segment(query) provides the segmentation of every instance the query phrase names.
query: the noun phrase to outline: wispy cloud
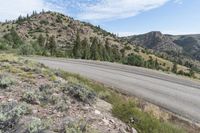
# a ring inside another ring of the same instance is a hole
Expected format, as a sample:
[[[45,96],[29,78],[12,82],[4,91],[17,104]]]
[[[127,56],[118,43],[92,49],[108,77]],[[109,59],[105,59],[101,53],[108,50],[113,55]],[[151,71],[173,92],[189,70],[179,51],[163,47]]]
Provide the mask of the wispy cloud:
[[[160,7],[169,1],[173,1],[177,3],[179,3],[183,0],[1,0],[0,11],[0,21],[7,19],[14,19],[18,17],[20,15],[26,15],[27,13],[31,13],[33,10],[40,11],[43,9],[45,10],[49,10],[61,12],[66,14],[71,15],[76,18],[83,20],[89,20],[87,21],[95,20],[99,21],[100,20],[109,20],[126,18],[134,16],[145,11]]]
[[[81,6],[83,10],[82,12],[78,14],[78,18],[86,20],[102,20],[117,19],[126,18],[134,16],[142,12],[150,10],[161,6],[170,0],[117,0],[119,1],[113,0],[101,0],[97,2],[89,5],[86,4]]]
[[[1,0],[0,9],[0,21],[15,19],[16,18],[20,15],[27,15],[25,14],[30,13],[34,10],[38,10],[42,11],[41,10],[46,8],[42,0]]]

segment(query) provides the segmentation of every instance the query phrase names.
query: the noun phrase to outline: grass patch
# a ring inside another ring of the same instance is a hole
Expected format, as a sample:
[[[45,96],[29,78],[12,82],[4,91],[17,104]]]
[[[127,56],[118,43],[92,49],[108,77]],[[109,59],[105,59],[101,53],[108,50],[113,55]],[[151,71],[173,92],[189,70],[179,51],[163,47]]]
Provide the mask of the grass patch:
[[[168,122],[164,122],[154,117],[150,114],[144,112],[137,106],[137,102],[136,102],[130,97],[128,98],[105,86],[82,77],[76,74],[66,73],[68,72],[61,71],[58,75],[67,80],[70,79],[74,79],[69,82],[75,82],[88,87],[95,91],[99,97],[103,96],[103,99],[108,102],[112,104],[113,108],[112,111],[113,115],[129,125],[130,126],[136,128],[139,133],[185,133],[186,131]]]

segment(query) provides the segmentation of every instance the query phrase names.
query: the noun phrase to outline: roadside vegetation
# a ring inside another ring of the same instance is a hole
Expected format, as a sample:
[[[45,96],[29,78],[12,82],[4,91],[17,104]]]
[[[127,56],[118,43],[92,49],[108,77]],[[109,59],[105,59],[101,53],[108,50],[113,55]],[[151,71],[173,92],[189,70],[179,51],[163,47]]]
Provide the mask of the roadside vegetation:
[[[0,37],[0,51],[13,52],[17,53],[21,55],[32,55],[49,56],[56,57],[73,58],[80,59],[97,60],[104,61],[115,62],[152,69],[164,71],[195,78],[200,78],[199,72],[198,68],[194,65],[187,61],[175,60],[166,59],[165,55],[156,53],[149,49],[142,48],[138,46],[131,45],[126,41],[121,40],[115,35],[105,31],[100,28],[100,26],[94,26],[88,23],[80,22],[76,23],[74,19],[63,15],[58,13],[48,12],[40,12],[42,13],[33,12],[32,14],[25,17],[20,16],[16,21],[3,23],[0,26],[0,31],[2,34]],[[20,29],[27,29],[22,33]],[[51,19],[50,23],[45,19]],[[48,29],[56,29],[50,32]],[[174,67],[175,65],[177,69],[175,71]],[[85,33],[90,35],[83,34]]]
[[[140,133],[182,133],[187,132],[182,128],[172,124],[172,123],[165,121],[160,120],[151,115],[150,113],[144,112],[140,109],[139,104],[137,101],[130,97],[121,94],[103,85],[90,80],[84,78],[78,75],[69,73],[62,71],[60,74],[62,78],[69,80],[72,82],[76,83],[81,84],[90,88],[102,99],[103,99],[112,104],[113,108],[112,109],[112,114],[130,126],[136,128],[136,130]]]
[[[17,33],[13,27],[8,34],[4,35],[3,39],[0,40],[0,49],[6,51],[17,51],[18,54],[23,55],[37,55],[46,56],[63,57],[81,59],[96,60],[113,62],[117,62],[129,65],[143,67],[151,69],[160,70],[190,77],[197,78],[195,74],[197,72],[191,66],[189,70],[187,70],[187,71],[183,69],[178,69],[178,65],[175,61],[171,67],[167,67],[165,63],[161,63],[160,60],[149,55],[148,59],[140,55],[144,54],[147,55],[149,54],[147,50],[141,49],[137,47],[134,49],[132,53],[128,54],[127,55],[126,50],[132,50],[132,47],[128,46],[129,45],[124,46],[124,48],[120,50],[116,47],[115,46],[110,44],[108,40],[106,42],[103,46],[102,43],[97,37],[92,38],[91,37],[89,41],[86,37],[82,40],[81,41],[79,33],[77,33],[76,38],[73,44],[73,48],[70,50],[68,50],[63,53],[61,49],[57,47],[57,43],[54,36],[51,36],[47,38],[40,34],[36,41],[32,42],[28,44],[22,41],[22,40]]]
[[[171,133],[185,133],[185,130],[173,124],[155,117],[150,113],[145,112],[139,107],[139,103],[133,98],[123,95],[111,89],[93,81],[84,78],[78,75],[65,72],[61,70],[52,70],[41,64],[36,63],[6,54],[1,54],[0,57],[0,100],[1,98],[0,107],[0,131],[3,132],[23,132],[21,131],[32,133],[47,131],[66,132],[68,133],[77,132],[95,133],[103,130],[111,127],[113,125],[98,127],[103,114],[95,116],[97,126],[95,129],[89,126],[90,125],[87,121],[88,118],[92,117],[97,114],[92,114],[96,111],[93,107],[97,99],[101,99],[111,104],[112,108],[111,110],[112,114],[108,117],[115,117],[126,123],[127,127],[116,120],[110,124],[118,124],[126,130],[131,131],[130,127],[135,128],[140,133],[158,133],[162,132]],[[83,112],[87,119],[80,117],[84,114],[79,114],[81,108],[87,108],[91,109],[89,111]],[[111,130],[119,130],[114,128]],[[129,129],[125,128],[129,127]]]

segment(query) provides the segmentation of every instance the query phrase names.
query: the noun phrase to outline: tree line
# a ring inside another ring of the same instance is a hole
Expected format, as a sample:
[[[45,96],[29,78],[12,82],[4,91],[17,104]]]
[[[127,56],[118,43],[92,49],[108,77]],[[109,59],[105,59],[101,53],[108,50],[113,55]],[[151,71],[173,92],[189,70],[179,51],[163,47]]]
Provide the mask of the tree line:
[[[124,64],[142,67],[153,69],[168,71],[170,70],[164,70],[162,66],[159,63],[157,59],[154,60],[151,56],[149,60],[145,60],[139,55],[133,54],[125,55],[125,49],[123,49],[119,50],[117,46],[113,45],[113,46],[109,43],[109,39],[104,42],[100,41],[101,40],[97,37],[93,37],[89,39],[85,38],[81,40],[79,33],[77,33],[75,40],[74,38],[73,46],[70,50],[66,50],[64,54],[62,53],[63,49],[59,48],[54,35],[51,36],[47,35],[44,37],[41,33],[37,38],[37,39],[29,44],[24,43],[20,37],[17,33],[13,27],[8,34],[4,35],[4,41],[0,40],[0,49],[5,49],[6,45],[7,46],[13,49],[18,49],[18,52],[23,55],[35,54],[45,56],[50,56],[65,57],[67,56],[71,58],[82,59],[86,59],[97,60],[113,62],[119,62]],[[187,76],[192,77],[195,75],[193,69],[190,69],[189,73],[180,70],[178,71],[177,63],[175,62],[171,70],[171,72],[178,74]]]

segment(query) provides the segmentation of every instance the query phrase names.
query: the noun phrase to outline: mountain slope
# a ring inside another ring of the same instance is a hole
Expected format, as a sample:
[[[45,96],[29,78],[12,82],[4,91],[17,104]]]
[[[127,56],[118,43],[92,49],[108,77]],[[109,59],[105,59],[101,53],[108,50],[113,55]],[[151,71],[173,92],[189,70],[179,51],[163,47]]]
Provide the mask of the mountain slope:
[[[173,56],[180,55],[184,55],[187,57],[189,57],[196,60],[200,60],[198,52],[199,54],[200,50],[200,36],[199,34],[195,35],[175,35],[177,36],[171,35],[167,35],[163,34],[160,32],[154,31],[156,32],[150,32],[145,34],[133,36],[131,36],[123,38],[124,40],[127,39],[130,43],[135,45],[139,45],[146,48],[152,49],[159,52],[165,52],[172,55]]]
[[[4,23],[0,23],[0,49],[6,50],[13,49],[24,55],[31,54],[35,54],[45,56],[68,57],[73,58],[77,58],[97,60],[105,61],[118,62],[130,65],[134,65],[148,68],[166,71],[170,71],[174,68],[174,63],[168,60],[158,56],[153,53],[150,49],[154,49],[158,51],[167,51],[170,47],[170,51],[175,51],[171,53],[176,53],[177,50],[180,54],[183,50],[183,48],[172,41],[172,37],[164,35],[159,32],[152,32],[144,36],[144,35],[125,38],[123,40],[115,35],[106,31],[102,29],[98,26],[94,26],[88,23],[82,22],[61,14],[53,12],[42,12],[40,13],[33,13],[31,16],[23,17],[20,16],[16,21],[11,21]],[[189,76],[194,76],[190,74],[190,68],[179,65],[177,65],[176,73]],[[133,45],[132,46],[133,42],[140,46],[144,46],[140,44],[147,44],[147,49]],[[157,44],[154,46],[155,42]]]

